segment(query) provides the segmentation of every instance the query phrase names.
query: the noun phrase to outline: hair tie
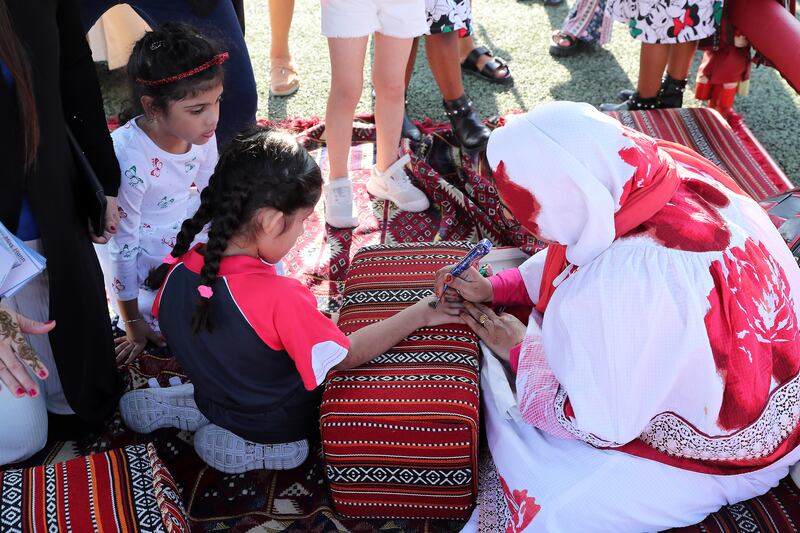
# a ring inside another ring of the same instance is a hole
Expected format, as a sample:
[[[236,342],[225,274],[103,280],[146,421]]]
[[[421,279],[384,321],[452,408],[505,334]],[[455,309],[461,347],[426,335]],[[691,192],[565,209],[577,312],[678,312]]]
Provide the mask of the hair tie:
[[[163,258],[162,263],[170,265],[174,265],[178,263],[179,262],[179,258],[174,256],[170,253]]]
[[[206,299],[210,299],[213,295],[213,291],[211,287],[207,285],[202,285],[198,286],[198,291],[201,297]]]
[[[168,84],[194,75],[210,68],[213,66],[223,64],[229,57],[228,51],[214,55],[212,59],[202,64],[187,71],[160,79],[152,80],[147,80],[140,78],[135,79],[137,84],[148,86],[158,86]]]

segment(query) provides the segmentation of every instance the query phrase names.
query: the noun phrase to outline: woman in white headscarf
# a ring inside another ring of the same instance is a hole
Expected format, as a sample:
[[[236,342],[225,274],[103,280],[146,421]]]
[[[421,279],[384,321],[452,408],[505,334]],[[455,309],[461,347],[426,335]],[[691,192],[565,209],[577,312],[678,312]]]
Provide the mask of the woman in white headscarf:
[[[483,280],[473,268],[456,280],[443,271],[437,276],[437,291],[446,283],[468,301],[465,320],[500,359],[508,360],[516,376],[509,384],[497,359],[484,359],[482,386],[488,441],[508,508],[506,531],[651,531],[696,523],[723,505],[761,495],[777,484],[800,457],[800,335],[798,328],[800,270],[767,215],[717,167],[686,148],[637,133],[585,104],[554,102],[514,119],[491,135],[487,151],[501,199],[525,228],[552,245],[519,267]],[[496,314],[489,306],[526,305],[532,309],[527,327],[506,313]],[[481,504],[466,529],[492,523]]]

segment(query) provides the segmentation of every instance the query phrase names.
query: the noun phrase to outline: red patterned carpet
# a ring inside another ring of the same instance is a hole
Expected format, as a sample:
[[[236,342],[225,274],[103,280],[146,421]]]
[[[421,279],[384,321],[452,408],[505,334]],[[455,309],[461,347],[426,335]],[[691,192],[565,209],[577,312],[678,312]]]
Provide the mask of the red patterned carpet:
[[[307,283],[317,296],[320,308],[331,311],[339,308],[342,286],[351,258],[358,249],[368,244],[452,240],[476,240],[487,236],[497,244],[518,246],[532,253],[538,244],[500,211],[490,176],[479,163],[460,155],[447,128],[430,123],[422,124],[426,134],[422,143],[405,146],[414,156],[414,180],[431,198],[432,208],[421,214],[400,213],[393,205],[369,197],[364,186],[374,159],[374,129],[367,118],[354,132],[351,165],[360,223],[355,230],[337,230],[324,226],[321,204],[307,226],[306,232],[284,261],[291,275]],[[194,531],[267,532],[446,532],[460,530],[459,521],[395,520],[368,521],[340,518],[333,512],[322,465],[319,445],[302,467],[288,472],[255,472],[239,475],[224,475],[205,466],[192,450],[190,434],[164,429],[149,435],[136,435],[126,430],[117,415],[101,434],[77,443],[55,443],[35,459],[44,464],[132,443],[152,442],[178,484]],[[787,189],[792,186],[740,121],[730,126],[715,113],[697,108],[646,113],[625,113],[617,117],[625,124],[658,137],[686,144],[728,171],[744,188],[759,199]],[[786,481],[763,497],[722,509],[697,526],[680,530],[696,532],[771,531],[797,531],[800,524],[800,494],[791,481]],[[134,387],[144,386],[146,379],[154,376],[165,386],[170,376],[181,375],[173,360],[149,353],[126,370]],[[323,168],[327,166],[322,123],[297,121],[282,126],[294,128]]]

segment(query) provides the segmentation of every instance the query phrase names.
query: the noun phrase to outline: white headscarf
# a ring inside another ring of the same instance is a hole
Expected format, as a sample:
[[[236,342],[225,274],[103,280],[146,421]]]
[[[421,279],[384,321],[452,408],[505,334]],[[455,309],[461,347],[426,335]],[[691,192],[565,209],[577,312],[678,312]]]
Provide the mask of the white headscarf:
[[[588,104],[562,101],[544,104],[526,114],[511,118],[505,126],[494,131],[489,140],[487,150],[488,161],[495,171],[501,196],[524,226],[545,240],[565,245],[567,261],[580,267],[591,261],[608,248],[615,238],[614,213],[619,210],[624,188],[637,169],[623,160],[620,151],[633,147],[635,143],[623,133],[627,130],[618,122]],[[533,195],[526,198],[515,193],[512,199],[501,183],[503,167],[508,180]],[[526,223],[526,216],[519,213],[521,203],[527,207],[535,229]]]

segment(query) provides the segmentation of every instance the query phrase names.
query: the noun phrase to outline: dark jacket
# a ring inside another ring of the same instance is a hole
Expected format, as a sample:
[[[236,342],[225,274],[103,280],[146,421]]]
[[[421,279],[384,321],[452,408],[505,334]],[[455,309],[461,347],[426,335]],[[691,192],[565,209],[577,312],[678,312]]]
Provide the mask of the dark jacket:
[[[115,365],[112,336],[101,270],[88,234],[87,218],[78,209],[76,186],[77,172],[67,141],[65,130],[66,119],[109,195],[115,196],[119,185],[119,169],[106,124],[99,87],[90,51],[83,30],[76,0],[3,0],[7,4],[12,23],[30,58],[41,133],[41,141],[36,165],[26,173],[23,164],[23,139],[16,96],[5,83],[0,83],[0,160],[4,161],[0,175],[0,219],[12,232],[16,231],[23,196],[27,197],[40,232],[50,281],[50,318],[56,320],[57,326],[49,335],[65,395],[70,405],[80,417],[90,422],[100,421],[114,410],[121,388],[121,380]]]

